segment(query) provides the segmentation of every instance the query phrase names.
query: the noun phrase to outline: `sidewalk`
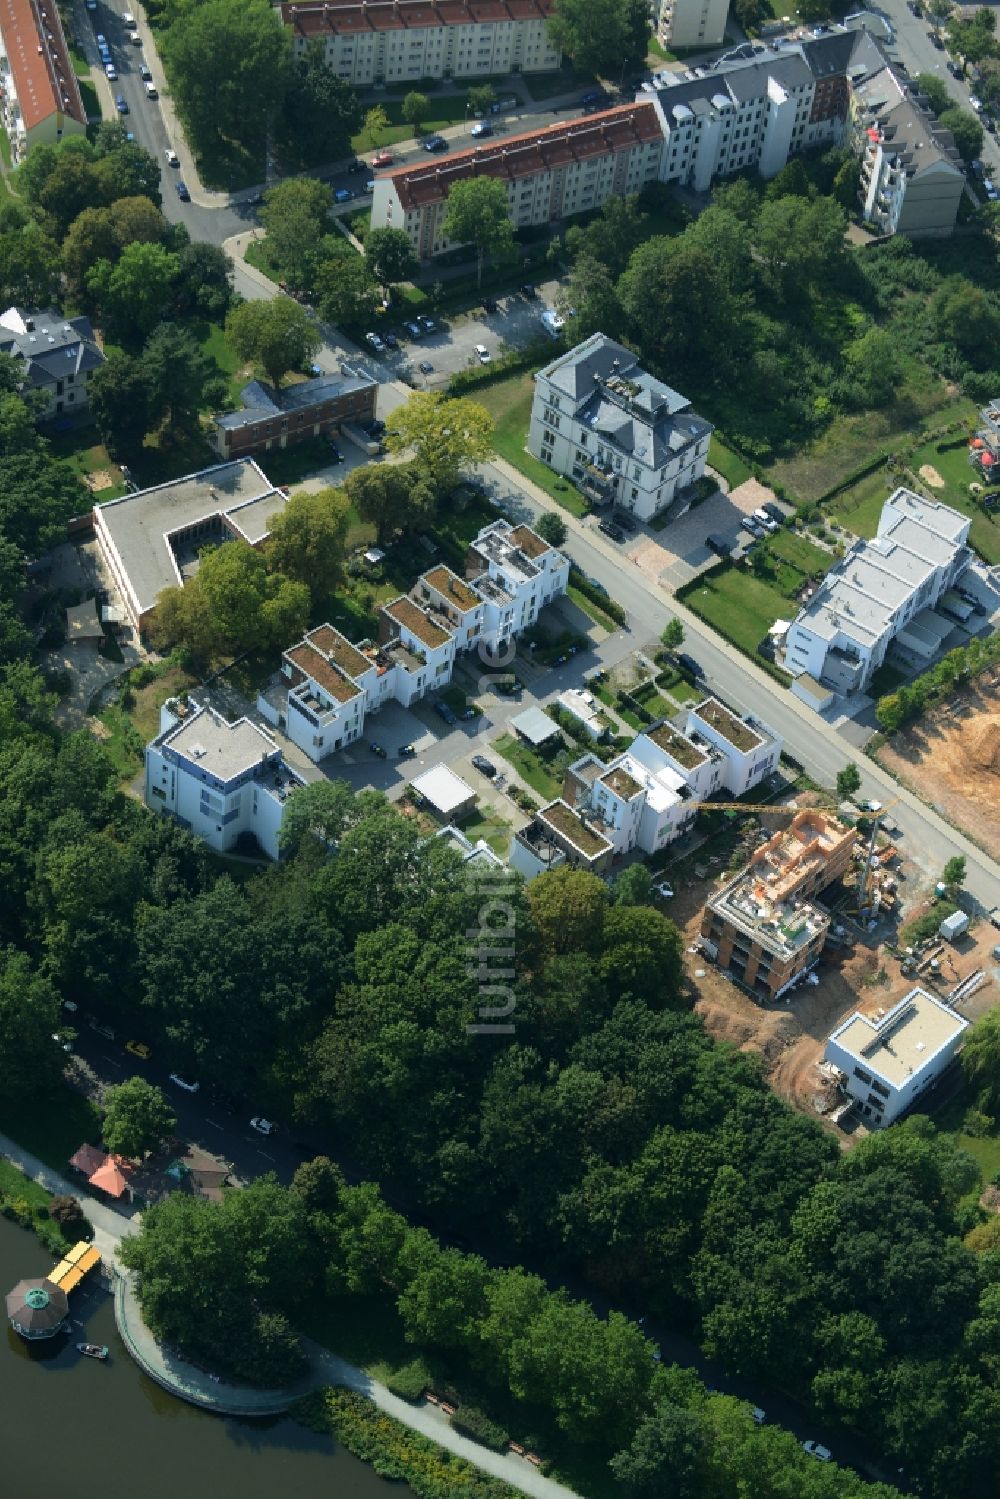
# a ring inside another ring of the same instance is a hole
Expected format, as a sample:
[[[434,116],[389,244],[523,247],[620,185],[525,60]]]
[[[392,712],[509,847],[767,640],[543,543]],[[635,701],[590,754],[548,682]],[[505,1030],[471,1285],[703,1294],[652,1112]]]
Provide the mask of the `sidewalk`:
[[[117,1252],[121,1239],[134,1232],[139,1222],[139,1216],[128,1217],[80,1190],[80,1183],[72,1181],[49,1167],[6,1136],[0,1135],[0,1153],[27,1176],[53,1194],[70,1195],[78,1200],[83,1211],[94,1227],[93,1242],[106,1262],[117,1264]]]

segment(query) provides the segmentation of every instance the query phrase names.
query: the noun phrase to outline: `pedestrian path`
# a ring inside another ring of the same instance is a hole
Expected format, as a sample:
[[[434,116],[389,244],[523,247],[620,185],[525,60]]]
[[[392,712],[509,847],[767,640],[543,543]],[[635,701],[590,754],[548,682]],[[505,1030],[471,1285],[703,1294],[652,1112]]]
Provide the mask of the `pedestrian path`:
[[[79,1202],[84,1213],[94,1228],[93,1244],[100,1250],[102,1258],[106,1263],[117,1263],[117,1254],[121,1239],[136,1231],[140,1220],[138,1215],[127,1216],[80,1190],[80,1185],[47,1166],[37,1157],[6,1136],[0,1134],[0,1154],[12,1163],[28,1177],[55,1195],[71,1195]]]

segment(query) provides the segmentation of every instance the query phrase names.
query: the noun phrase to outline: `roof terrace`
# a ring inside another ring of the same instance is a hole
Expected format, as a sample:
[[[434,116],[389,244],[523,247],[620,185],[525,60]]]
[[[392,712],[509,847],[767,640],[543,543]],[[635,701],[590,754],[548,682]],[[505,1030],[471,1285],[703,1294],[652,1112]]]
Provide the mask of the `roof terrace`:
[[[589,860],[593,860],[611,849],[612,845],[606,838],[590,829],[578,815],[560,798],[538,810],[535,818],[553,829]]]
[[[738,718],[716,698],[708,697],[693,710],[703,722],[711,727],[737,749],[745,754],[764,745],[764,739],[743,720]]]
[[[645,736],[685,769],[692,770],[707,762],[709,756],[665,720],[660,724],[644,729]]]

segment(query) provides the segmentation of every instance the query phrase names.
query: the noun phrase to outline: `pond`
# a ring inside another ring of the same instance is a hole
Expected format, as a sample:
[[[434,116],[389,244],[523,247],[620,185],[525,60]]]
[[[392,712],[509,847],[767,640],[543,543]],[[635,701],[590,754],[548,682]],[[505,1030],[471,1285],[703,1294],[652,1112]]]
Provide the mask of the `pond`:
[[[0,1344],[0,1428],[3,1432],[2,1492],[11,1499],[48,1499],[57,1494],[78,1494],[84,1499],[203,1499],[237,1495],[244,1499],[412,1499],[412,1490],[385,1480],[331,1442],[288,1419],[249,1421],[216,1417],[175,1399],[141,1373],[126,1351],[115,1329],[112,1299],[97,1278],[71,1295],[72,1333],[30,1346],[5,1323]],[[0,1217],[0,1294],[5,1295],[20,1279],[46,1273],[53,1263],[35,1236]],[[90,1360],[76,1352],[77,1340],[108,1344],[112,1354],[106,1364]]]

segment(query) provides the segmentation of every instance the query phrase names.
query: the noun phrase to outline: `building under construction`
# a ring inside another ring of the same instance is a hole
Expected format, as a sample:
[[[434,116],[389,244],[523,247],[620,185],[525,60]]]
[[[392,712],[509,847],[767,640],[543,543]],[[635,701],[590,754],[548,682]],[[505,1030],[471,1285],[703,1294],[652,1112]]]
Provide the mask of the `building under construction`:
[[[756,849],[747,868],[725,885],[707,904],[700,930],[705,953],[748,991],[765,999],[776,999],[798,976],[815,964],[828,936],[830,918],[808,898],[849,872],[856,833],[825,812],[811,808],[796,812],[789,826],[776,833]]]

